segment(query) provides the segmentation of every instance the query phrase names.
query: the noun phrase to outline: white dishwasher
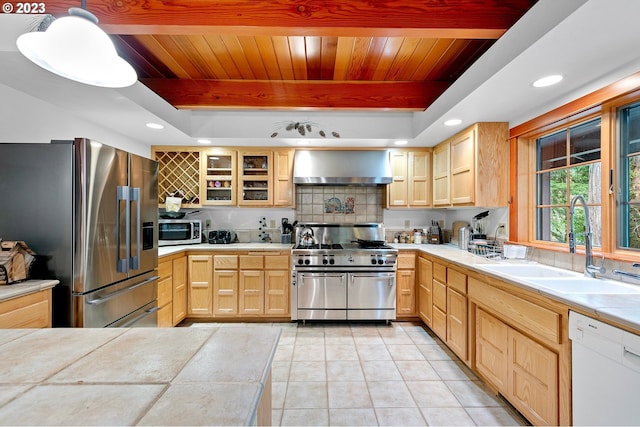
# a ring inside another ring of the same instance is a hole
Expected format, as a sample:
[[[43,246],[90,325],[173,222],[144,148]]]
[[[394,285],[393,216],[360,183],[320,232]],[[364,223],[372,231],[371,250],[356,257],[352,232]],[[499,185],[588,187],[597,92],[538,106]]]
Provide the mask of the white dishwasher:
[[[578,313],[570,312],[569,321],[569,337],[572,342],[572,383],[573,425],[640,425],[640,336],[622,330]]]

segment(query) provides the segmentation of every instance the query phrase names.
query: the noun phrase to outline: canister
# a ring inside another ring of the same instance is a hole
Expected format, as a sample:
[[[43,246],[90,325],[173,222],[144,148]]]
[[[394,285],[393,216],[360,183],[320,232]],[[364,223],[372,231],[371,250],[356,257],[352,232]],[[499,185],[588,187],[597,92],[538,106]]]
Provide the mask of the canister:
[[[470,229],[467,227],[461,227],[458,232],[458,244],[460,249],[464,250],[468,250],[468,246],[470,238]]]

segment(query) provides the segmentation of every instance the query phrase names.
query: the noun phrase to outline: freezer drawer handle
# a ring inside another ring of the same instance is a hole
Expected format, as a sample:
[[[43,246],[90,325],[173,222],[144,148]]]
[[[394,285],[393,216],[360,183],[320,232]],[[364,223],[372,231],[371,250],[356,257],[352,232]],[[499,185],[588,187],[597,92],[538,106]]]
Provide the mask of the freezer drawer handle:
[[[105,302],[117,296],[130,291],[134,289],[142,286],[159,279],[160,276],[154,276],[149,278],[144,281],[130,286],[119,290],[102,297],[87,301],[88,304],[100,304]]]
[[[118,272],[125,273],[129,271],[130,245],[130,206],[129,202],[130,196],[129,186],[117,186],[117,201],[116,224],[116,267]],[[120,233],[121,223],[120,219],[121,215],[121,201],[125,201],[125,254],[124,258],[121,258],[121,231]]]
[[[143,318],[159,310],[159,307],[155,306],[145,311],[140,315],[136,317],[125,324],[120,327],[129,327],[136,323]]]

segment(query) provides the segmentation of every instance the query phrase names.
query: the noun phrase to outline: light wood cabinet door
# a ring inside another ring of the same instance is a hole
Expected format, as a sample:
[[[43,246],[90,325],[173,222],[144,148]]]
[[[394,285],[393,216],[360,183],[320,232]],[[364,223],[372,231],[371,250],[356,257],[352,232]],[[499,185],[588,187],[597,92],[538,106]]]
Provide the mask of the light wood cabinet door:
[[[209,148],[202,151],[201,162],[201,172],[202,180],[201,185],[204,194],[203,199],[203,204],[208,205],[236,205],[236,199],[237,193],[236,188],[237,184],[236,169],[237,165],[236,152],[231,150],[220,148]]]
[[[392,176],[392,181],[387,190],[388,192],[388,200],[387,202],[389,207],[408,207],[409,203],[408,194],[408,171],[407,152],[403,151],[393,151],[389,153]]]
[[[274,156],[273,197],[273,205],[291,207],[295,206],[295,193],[293,181],[293,166],[294,150],[280,150],[274,152]]]
[[[431,206],[432,195],[431,194],[431,184],[432,180],[431,167],[431,152],[408,152],[408,192],[409,206],[414,207],[426,207]]]
[[[173,307],[172,302],[173,280],[171,275],[167,277],[158,280],[157,299],[159,309],[158,312],[158,327],[173,327]],[[171,261],[167,261],[167,265],[171,266]]]
[[[450,146],[448,142],[440,144],[434,148],[433,153],[433,206],[445,206],[451,204],[450,189]]]
[[[447,318],[446,313],[441,310],[435,306],[433,306],[432,315],[432,325],[431,330],[439,336],[442,340],[446,342],[446,338]]]
[[[238,315],[238,272],[235,270],[214,270],[214,284],[213,313],[217,316],[221,316]]]
[[[187,312],[187,258],[185,256],[172,260],[173,273],[172,277],[173,285],[172,320],[172,325],[176,325],[186,318]]]
[[[239,206],[273,206],[273,152],[269,151],[240,151],[238,154],[238,193],[237,198]]]
[[[188,311],[189,315],[207,315],[209,316],[213,314],[212,305],[213,295],[212,278],[212,268],[213,264],[211,255],[190,255],[188,258],[188,275],[189,279],[188,300]]]
[[[396,303],[397,307],[396,312],[397,317],[406,317],[415,316],[416,312],[415,307],[415,270],[397,270],[396,277],[397,300]]]
[[[432,327],[432,306],[433,302],[432,293],[432,282],[433,278],[432,267],[432,262],[420,256],[418,264],[418,315],[427,326]]]
[[[265,305],[264,312],[266,315],[270,315],[284,317],[289,316],[290,312],[290,304],[289,300],[290,290],[290,274],[288,270],[265,270]]]
[[[503,390],[507,390],[508,372],[508,358],[507,354],[508,334],[508,326],[483,310],[478,308],[476,311],[476,338],[475,347],[476,351],[475,358],[476,369],[498,389]]]
[[[264,272],[256,270],[241,270],[239,274],[239,315],[258,315],[264,313]]]
[[[450,142],[451,168],[451,186],[450,191],[452,204],[473,204],[475,199],[475,129],[473,128],[459,135]]]
[[[535,425],[558,425],[558,355],[535,341],[513,329],[509,327],[508,334],[508,347],[509,365],[507,393],[516,407]]]
[[[447,287],[447,344],[463,361],[467,360],[467,307],[467,300],[466,296],[461,294],[450,287]]]

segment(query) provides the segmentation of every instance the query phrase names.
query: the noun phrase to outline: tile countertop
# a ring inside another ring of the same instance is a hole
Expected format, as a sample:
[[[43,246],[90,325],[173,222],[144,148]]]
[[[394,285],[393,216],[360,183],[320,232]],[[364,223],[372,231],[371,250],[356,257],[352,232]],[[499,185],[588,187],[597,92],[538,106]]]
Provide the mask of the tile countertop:
[[[0,302],[28,294],[51,288],[52,288],[60,282],[57,280],[29,280],[23,282],[0,286]]]
[[[188,245],[168,246],[158,247],[158,254],[160,257],[177,253],[184,251],[202,251],[225,250],[233,250],[244,251],[248,250],[253,251],[290,251],[294,245],[290,244],[270,243],[242,243],[220,244],[215,244],[201,243],[203,244]]]
[[[230,328],[195,327],[191,328],[71,329],[17,329],[0,331],[0,358],[4,371],[0,377],[0,425],[255,425],[258,405],[268,378],[281,329],[264,327]]]
[[[528,283],[487,271],[478,269],[473,266],[480,264],[490,264],[510,262],[520,263],[529,261],[521,260],[509,260],[495,261],[461,250],[456,245],[402,244],[391,244],[389,245],[400,250],[415,250],[439,257],[447,261],[467,268],[476,270],[485,275],[490,275],[527,290],[535,292],[591,314],[605,321],[609,321],[632,328],[636,333],[640,335],[640,285],[637,285],[639,292],[631,294],[610,294],[606,292],[606,283],[603,283],[603,293],[568,293],[556,292],[551,289],[538,287]],[[580,273],[575,274],[580,277]]]

